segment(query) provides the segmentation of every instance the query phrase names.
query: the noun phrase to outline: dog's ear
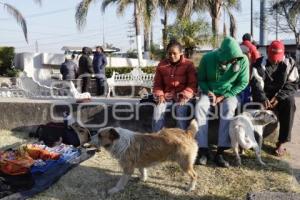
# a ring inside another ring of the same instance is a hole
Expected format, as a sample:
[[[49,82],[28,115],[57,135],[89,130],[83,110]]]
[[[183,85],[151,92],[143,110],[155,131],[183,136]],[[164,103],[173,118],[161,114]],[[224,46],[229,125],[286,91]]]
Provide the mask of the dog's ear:
[[[257,110],[259,111],[254,112],[253,117],[255,120],[259,120],[263,118],[265,114],[265,111],[261,110]]]
[[[118,132],[113,128],[109,130],[109,137],[112,141],[120,138],[120,136]]]

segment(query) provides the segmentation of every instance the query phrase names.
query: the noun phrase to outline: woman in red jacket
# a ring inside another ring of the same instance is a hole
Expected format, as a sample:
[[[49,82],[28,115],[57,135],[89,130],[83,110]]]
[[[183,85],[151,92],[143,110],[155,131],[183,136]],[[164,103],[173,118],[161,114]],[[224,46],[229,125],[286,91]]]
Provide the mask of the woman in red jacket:
[[[192,106],[189,101],[196,94],[197,90],[196,70],[195,69],[194,64],[183,56],[181,44],[176,41],[168,43],[167,50],[167,59],[162,60],[157,66],[154,81],[153,93],[156,100],[157,104],[154,109],[153,124],[153,131],[156,132],[163,128],[165,124],[165,112],[171,110],[173,115],[175,110],[175,116],[173,116],[177,121],[177,127],[185,130],[188,126],[187,122],[191,117],[188,116],[188,108]]]

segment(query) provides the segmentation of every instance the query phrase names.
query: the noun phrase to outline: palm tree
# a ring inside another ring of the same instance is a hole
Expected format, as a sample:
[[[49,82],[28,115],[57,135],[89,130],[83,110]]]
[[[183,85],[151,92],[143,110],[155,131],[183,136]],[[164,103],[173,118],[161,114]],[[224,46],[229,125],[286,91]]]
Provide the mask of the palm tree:
[[[144,57],[145,59],[149,59],[150,57],[150,50],[151,46],[150,39],[150,30],[152,25],[153,17],[155,16],[158,4],[158,0],[146,0],[144,6],[145,4],[143,15],[144,36]]]
[[[159,6],[162,11],[164,15],[164,19],[161,20],[162,23],[164,27],[163,30],[163,46],[165,50],[168,43],[168,16],[170,11],[175,10],[175,8],[178,4],[181,1],[177,0],[159,0]]]
[[[299,27],[300,21],[300,0],[282,0],[275,2],[272,6],[271,10],[271,14],[275,14],[274,15],[278,14],[283,20],[279,20],[278,27],[284,32],[289,32],[291,31],[294,35],[297,48],[296,49],[296,60],[299,65],[300,63],[300,25]]]
[[[28,37],[27,24],[25,19],[22,14],[21,14],[19,10],[18,10],[13,6],[11,5],[0,1],[0,4],[3,5],[4,10],[6,10],[9,14],[13,16],[17,22],[21,27],[23,31],[24,36],[27,43],[28,43]],[[41,6],[42,4],[42,0],[35,0],[33,1]]]
[[[195,48],[199,45],[201,45],[209,43],[211,38],[210,36],[209,25],[207,22],[200,18],[199,19],[195,21],[191,21],[190,19],[184,18],[183,19],[177,20],[174,25],[172,25],[168,27],[169,32],[168,35],[170,39],[175,39],[181,43],[184,46],[185,50],[185,54],[187,58],[191,58],[193,54]]]
[[[218,43],[219,31],[219,24],[221,13],[222,7],[229,14],[230,20],[230,31],[232,36],[235,36],[236,28],[235,19],[233,15],[230,11],[232,10],[230,9],[235,9],[239,10],[240,6],[240,1],[238,0],[188,0],[184,0],[182,1],[181,2],[181,6],[179,6],[179,17],[189,17],[194,12],[206,10],[208,11],[211,17],[212,21],[212,32],[216,42],[214,44],[215,47]]]
[[[27,43],[28,43],[28,37],[27,26],[26,21],[22,14],[13,6],[11,5],[0,1],[0,4],[4,7],[2,8],[8,12],[8,14],[9,14],[14,17],[17,22],[21,27],[23,31],[24,36]]]
[[[141,26],[143,17],[143,13],[145,9],[145,1],[150,1],[148,0],[103,0],[102,3],[102,11],[104,12],[108,5],[112,4],[116,4],[117,6],[117,13],[118,15],[122,15],[127,7],[131,4],[133,4],[134,8],[134,13],[133,13],[136,32],[136,41],[137,45],[138,55],[139,66],[141,66],[142,57],[142,53],[141,46],[142,48],[141,31]],[[83,29],[86,22],[86,17],[88,12],[89,6],[94,0],[82,0],[78,5],[76,11],[75,17],[78,29],[81,30]]]

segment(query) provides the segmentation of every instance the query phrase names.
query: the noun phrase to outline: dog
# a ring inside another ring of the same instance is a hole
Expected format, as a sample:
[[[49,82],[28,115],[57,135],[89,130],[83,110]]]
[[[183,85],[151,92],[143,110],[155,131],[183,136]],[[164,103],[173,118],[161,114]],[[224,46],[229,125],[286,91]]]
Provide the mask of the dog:
[[[166,161],[174,161],[178,163],[183,171],[189,175],[191,179],[190,183],[188,187],[188,191],[191,191],[195,189],[197,179],[197,175],[193,167],[197,155],[198,147],[197,143],[194,138],[198,130],[198,126],[196,120],[192,120],[190,125],[186,131],[176,128],[165,128],[156,133],[148,134],[142,134],[118,127],[118,128],[109,127],[99,130],[97,134],[92,137],[91,144],[100,147],[104,147],[114,158],[118,159],[119,163],[123,170],[123,174],[117,184],[112,188],[107,191],[109,195],[116,193],[123,190],[133,173],[135,168],[139,169],[142,181],[147,181],[147,168],[159,163]]]
[[[274,112],[270,110],[255,110],[253,111],[248,111],[241,113],[243,114],[238,115],[232,119],[229,125],[229,131],[232,147],[234,152],[236,156],[236,163],[239,167],[241,164],[241,159],[239,153],[239,146],[244,149],[248,149],[253,148],[255,151],[258,162],[262,165],[265,165],[261,158],[261,152],[263,137],[263,128],[267,125],[271,123],[277,123],[277,118]],[[258,144],[255,138],[255,131],[260,139]]]

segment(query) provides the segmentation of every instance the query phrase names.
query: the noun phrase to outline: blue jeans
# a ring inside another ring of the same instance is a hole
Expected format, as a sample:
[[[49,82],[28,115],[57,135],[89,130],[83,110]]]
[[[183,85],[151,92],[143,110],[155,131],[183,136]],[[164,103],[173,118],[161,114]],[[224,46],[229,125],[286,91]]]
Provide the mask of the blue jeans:
[[[238,102],[238,98],[236,97],[231,97],[224,99],[220,104],[220,117],[218,135],[218,146],[221,147],[231,147],[231,144],[229,134],[229,123],[231,118],[234,117],[236,108],[237,108]],[[195,110],[195,116],[197,120],[199,128],[196,138],[198,142],[199,147],[204,148],[208,148],[208,119],[210,112],[210,107],[211,107],[209,99],[207,95],[202,95],[199,101],[197,102]]]
[[[249,84],[239,95],[239,99],[242,106],[247,103],[251,102],[251,88]]]
[[[153,118],[152,127],[153,132],[156,132],[162,129],[165,125],[165,114],[167,111],[171,111],[173,116],[175,117],[177,123],[177,127],[181,129],[186,130],[188,125],[188,121],[192,118],[192,116],[188,116],[188,108],[191,107],[192,109],[192,104],[189,102],[184,105],[180,105],[177,103],[170,102],[166,102],[156,105],[154,108]]]

